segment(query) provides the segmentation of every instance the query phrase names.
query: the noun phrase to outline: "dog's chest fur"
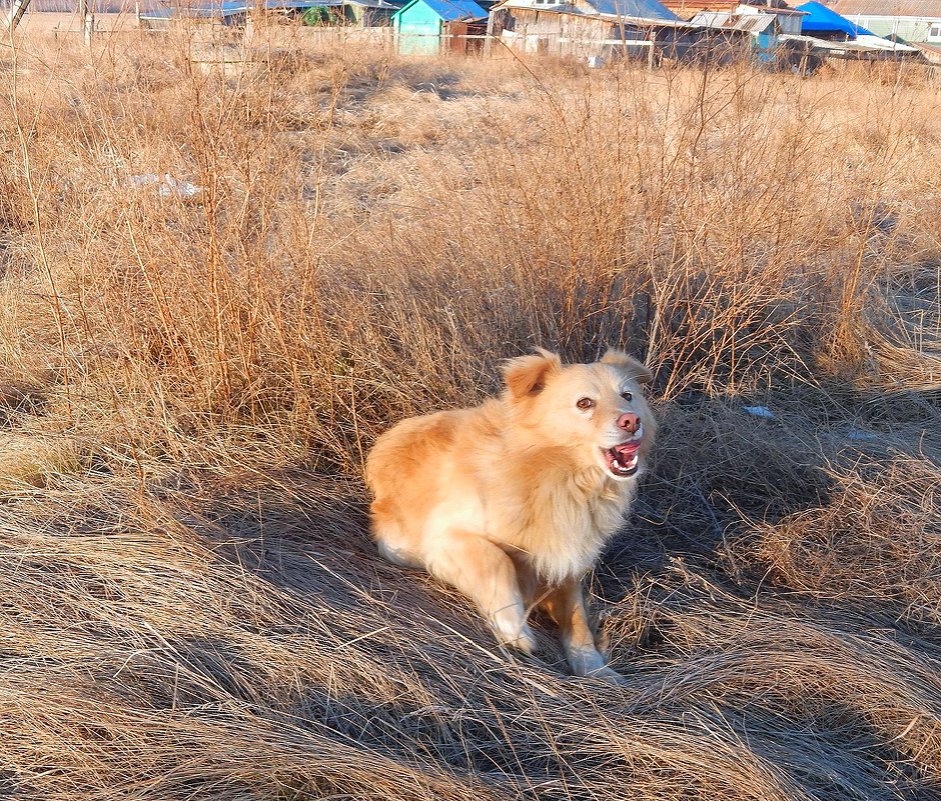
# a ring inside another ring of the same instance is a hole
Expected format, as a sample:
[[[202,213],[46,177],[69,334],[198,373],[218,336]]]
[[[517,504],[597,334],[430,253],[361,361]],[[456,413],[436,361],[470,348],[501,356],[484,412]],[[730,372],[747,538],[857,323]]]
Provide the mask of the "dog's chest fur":
[[[530,481],[501,483],[499,470],[494,478],[492,502],[487,510],[488,528],[502,540],[527,554],[528,560],[540,577],[548,583],[555,583],[569,576],[580,576],[590,570],[607,542],[620,526],[634,493],[635,482],[618,483],[598,479],[598,470],[585,469],[570,471],[568,465],[543,467],[553,475],[533,475]]]

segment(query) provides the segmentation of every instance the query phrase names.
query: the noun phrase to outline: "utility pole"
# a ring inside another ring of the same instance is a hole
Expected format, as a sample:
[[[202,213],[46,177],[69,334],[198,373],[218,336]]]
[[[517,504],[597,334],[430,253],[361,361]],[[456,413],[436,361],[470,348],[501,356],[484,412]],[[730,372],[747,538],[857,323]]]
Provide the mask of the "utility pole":
[[[94,20],[93,7],[90,0],[80,0],[80,11],[82,19],[82,25],[83,41],[86,47],[90,48],[92,37],[94,30]]]

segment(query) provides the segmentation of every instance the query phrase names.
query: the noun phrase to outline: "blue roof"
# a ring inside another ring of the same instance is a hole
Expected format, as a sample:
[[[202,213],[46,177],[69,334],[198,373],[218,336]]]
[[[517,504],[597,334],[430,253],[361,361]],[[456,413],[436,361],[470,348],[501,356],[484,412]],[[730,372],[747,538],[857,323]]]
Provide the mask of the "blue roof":
[[[486,11],[473,0],[412,0],[392,16],[398,16],[418,2],[422,2],[434,11],[442,20],[447,21],[462,19],[469,19],[484,18],[488,16]]]
[[[797,10],[807,12],[805,16],[801,18],[802,33],[842,32],[852,37],[859,35],[873,35],[867,30],[859,26],[827,7],[818,2],[812,0],[796,7]]]
[[[673,21],[681,19],[658,0],[588,0],[591,6],[595,8],[599,13],[608,14],[624,17],[635,17],[649,19],[661,19]]]

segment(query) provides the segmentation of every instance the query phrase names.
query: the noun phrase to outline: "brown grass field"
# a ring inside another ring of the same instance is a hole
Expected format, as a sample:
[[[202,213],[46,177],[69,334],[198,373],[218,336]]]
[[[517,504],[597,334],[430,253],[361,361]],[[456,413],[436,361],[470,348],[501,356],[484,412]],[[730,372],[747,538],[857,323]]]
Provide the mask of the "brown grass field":
[[[810,80],[749,70],[603,69],[504,59],[404,61],[374,48],[317,52],[272,44],[258,35],[259,60],[235,75],[193,66],[185,38],[101,38],[90,57],[74,40],[23,40],[0,51],[0,366],[0,793],[19,800],[230,799],[861,801],[941,798],[941,98],[936,79],[916,69],[826,71]],[[382,563],[366,533],[362,459],[375,437],[403,415],[475,402],[496,389],[498,360],[544,345],[581,360],[619,342],[654,366],[662,439],[634,515],[591,579],[593,605],[624,687],[567,677],[551,630],[539,659],[502,654],[469,604],[422,574]],[[131,178],[164,173],[206,188],[188,201]],[[765,405],[773,419],[744,412]]]

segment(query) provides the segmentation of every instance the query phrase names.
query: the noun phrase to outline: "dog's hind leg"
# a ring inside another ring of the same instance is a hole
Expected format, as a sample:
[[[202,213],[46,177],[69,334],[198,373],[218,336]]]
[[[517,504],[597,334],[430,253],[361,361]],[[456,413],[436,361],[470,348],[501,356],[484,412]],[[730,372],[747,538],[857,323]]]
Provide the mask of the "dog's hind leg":
[[[430,538],[432,542],[426,556],[426,567],[432,575],[453,586],[474,601],[491,626],[499,642],[532,654],[536,646],[535,638],[526,621],[527,614],[513,561],[504,551],[482,536],[469,532],[454,529]]]
[[[379,554],[392,563],[405,567],[423,567],[424,563],[414,547],[408,541],[393,512],[388,509],[388,504],[377,501],[371,505],[371,529],[373,538],[376,542]]]
[[[579,676],[593,676],[617,682],[623,679],[617,672],[606,666],[604,658],[597,648],[593,632],[589,624],[584,600],[581,580],[570,576],[547,594],[541,605],[559,627],[566,656],[573,673]]]

